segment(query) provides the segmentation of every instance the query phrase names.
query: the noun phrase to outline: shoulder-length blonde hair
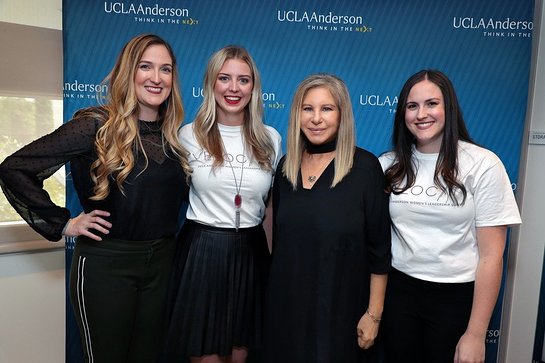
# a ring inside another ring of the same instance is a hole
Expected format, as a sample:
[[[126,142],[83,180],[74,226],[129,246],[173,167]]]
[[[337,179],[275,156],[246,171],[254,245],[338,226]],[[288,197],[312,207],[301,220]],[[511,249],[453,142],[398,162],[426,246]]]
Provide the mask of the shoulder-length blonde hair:
[[[330,74],[319,73],[309,76],[300,83],[297,89],[292,102],[289,121],[286,158],[284,163],[282,172],[290,182],[295,190],[297,186],[298,177],[303,153],[306,149],[306,142],[301,130],[301,112],[303,101],[309,90],[316,88],[325,88],[330,92],[335,101],[340,113],[340,120],[339,127],[336,138],[336,146],[334,163],[335,171],[331,186],[333,188],[348,174],[353,165],[353,160],[355,149],[355,131],[353,111],[348,90],[344,82],[339,78]]]
[[[102,84],[108,85],[108,91],[104,108],[105,112],[88,111],[94,117],[102,119],[106,122],[97,132],[95,143],[97,158],[91,166],[91,175],[94,185],[92,200],[103,200],[110,194],[110,178],[114,179],[117,186],[123,194],[123,186],[124,182],[135,166],[135,153],[139,152],[143,154],[145,161],[144,171],[148,164],[148,157],[143,147],[139,132],[138,119],[140,109],[136,94],[134,79],[138,65],[144,52],[152,45],[162,45],[167,49],[172,60],[172,82],[171,93],[160,107],[159,112],[159,119],[163,119],[162,130],[163,148],[168,147],[173,154],[178,158],[187,176],[191,173],[187,158],[187,151],[179,142],[177,132],[183,120],[184,112],[181,97],[176,60],[171,47],[166,41],[154,34],[142,34],[130,40],[121,51],[113,68]],[[85,117],[85,112],[80,115]]]
[[[209,59],[204,79],[204,98],[194,121],[194,132],[199,145],[213,157],[213,167],[217,168],[224,163],[224,147],[217,124],[217,107],[214,93],[214,89],[217,78],[225,62],[231,59],[238,59],[246,63],[250,67],[253,83],[253,87],[250,101],[244,111],[243,134],[247,149],[251,150],[251,157],[265,170],[272,170],[271,160],[275,157],[274,145],[263,123],[263,109],[261,79],[256,64],[246,49],[235,45],[229,45],[215,52]]]

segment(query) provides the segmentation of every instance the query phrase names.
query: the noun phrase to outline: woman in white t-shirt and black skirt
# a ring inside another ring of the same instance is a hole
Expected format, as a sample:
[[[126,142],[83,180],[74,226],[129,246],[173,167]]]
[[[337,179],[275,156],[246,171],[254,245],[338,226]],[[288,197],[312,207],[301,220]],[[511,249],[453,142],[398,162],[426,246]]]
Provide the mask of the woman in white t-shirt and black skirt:
[[[281,156],[281,137],[276,130],[263,124],[263,103],[261,97],[261,83],[257,68],[249,53],[239,46],[227,46],[214,53],[209,61],[204,80],[204,99],[194,122],[180,129],[180,141],[189,151],[188,160],[193,171],[191,176],[189,204],[184,225],[179,237],[179,247],[175,261],[166,352],[169,361],[184,362],[187,357],[193,362],[244,362],[249,351],[260,346],[262,305],[270,260],[270,255],[262,222],[268,202],[275,168]]]

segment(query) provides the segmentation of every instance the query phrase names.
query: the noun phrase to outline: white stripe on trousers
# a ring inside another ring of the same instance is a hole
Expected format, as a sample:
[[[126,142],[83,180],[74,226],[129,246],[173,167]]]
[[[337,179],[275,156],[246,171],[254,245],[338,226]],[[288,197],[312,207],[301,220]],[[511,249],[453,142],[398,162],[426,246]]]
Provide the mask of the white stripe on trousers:
[[[86,348],[89,363],[93,363],[94,359],[92,350],[92,346],[87,317],[85,306],[84,287],[84,273],[86,257],[80,256],[78,260],[77,280],[76,291],[77,298],[80,315]]]

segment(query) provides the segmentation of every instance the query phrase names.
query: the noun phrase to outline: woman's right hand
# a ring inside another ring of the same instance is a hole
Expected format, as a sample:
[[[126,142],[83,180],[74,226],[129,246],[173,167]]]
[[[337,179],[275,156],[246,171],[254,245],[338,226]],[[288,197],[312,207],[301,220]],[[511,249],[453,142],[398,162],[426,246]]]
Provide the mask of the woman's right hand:
[[[112,227],[111,223],[102,218],[110,216],[110,212],[99,210],[94,210],[88,213],[83,212],[76,217],[70,219],[65,230],[64,235],[68,237],[85,236],[97,241],[102,241],[101,237],[89,231],[91,229],[93,229],[104,234],[108,234],[111,227]]]

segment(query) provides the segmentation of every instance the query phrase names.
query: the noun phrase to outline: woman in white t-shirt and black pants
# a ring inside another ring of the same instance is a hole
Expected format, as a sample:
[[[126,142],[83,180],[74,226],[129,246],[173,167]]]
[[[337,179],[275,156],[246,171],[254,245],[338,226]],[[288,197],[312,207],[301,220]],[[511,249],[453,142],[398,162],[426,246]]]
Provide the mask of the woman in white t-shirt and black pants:
[[[394,270],[390,273],[383,316],[383,330],[386,362],[446,363],[451,362],[485,362],[485,337],[501,283],[503,256],[508,225],[519,224],[521,220],[509,179],[502,163],[495,154],[473,143],[466,128],[452,83],[443,73],[435,70],[423,70],[410,77],[400,92],[393,130],[393,150],[379,157],[389,186],[392,224],[392,265]]]

